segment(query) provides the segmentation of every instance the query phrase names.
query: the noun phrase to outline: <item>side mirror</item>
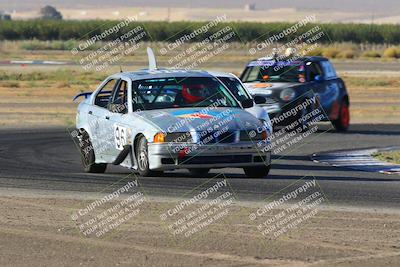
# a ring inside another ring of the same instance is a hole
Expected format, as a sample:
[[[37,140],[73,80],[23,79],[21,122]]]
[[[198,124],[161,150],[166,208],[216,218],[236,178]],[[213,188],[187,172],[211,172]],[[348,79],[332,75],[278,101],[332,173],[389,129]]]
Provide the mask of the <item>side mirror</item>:
[[[258,95],[257,95],[253,97],[254,99],[255,104],[265,104],[266,102],[266,98]]]
[[[254,104],[253,99],[245,99],[241,101],[241,104],[244,109],[246,108],[250,108],[254,106]]]
[[[314,81],[318,82],[322,82],[323,81],[323,77],[321,75],[317,75],[314,77]]]

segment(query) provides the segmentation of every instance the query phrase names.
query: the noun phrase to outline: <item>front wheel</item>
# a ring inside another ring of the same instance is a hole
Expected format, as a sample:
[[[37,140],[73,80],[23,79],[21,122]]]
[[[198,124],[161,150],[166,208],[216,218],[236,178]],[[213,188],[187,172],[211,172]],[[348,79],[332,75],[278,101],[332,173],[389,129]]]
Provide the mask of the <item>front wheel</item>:
[[[333,121],[333,124],[336,130],[339,131],[347,131],[348,128],[350,123],[350,115],[349,106],[347,102],[348,101],[343,101],[341,104],[339,112],[339,116],[338,119]]]
[[[138,141],[136,151],[137,151],[136,155],[138,166],[138,171],[141,176],[145,177],[149,177],[149,176],[153,177],[162,175],[163,171],[154,171],[150,170],[149,165],[148,148],[148,144],[146,139],[143,135]]]
[[[243,168],[245,173],[248,178],[262,178],[268,175],[271,168],[271,165],[267,165],[269,166],[263,166],[247,167]]]

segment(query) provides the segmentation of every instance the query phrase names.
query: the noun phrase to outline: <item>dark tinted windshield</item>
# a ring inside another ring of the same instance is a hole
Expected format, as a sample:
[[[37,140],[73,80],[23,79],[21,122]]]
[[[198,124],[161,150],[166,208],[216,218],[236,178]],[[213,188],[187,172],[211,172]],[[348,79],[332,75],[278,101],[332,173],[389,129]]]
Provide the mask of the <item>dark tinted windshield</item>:
[[[256,61],[251,63],[246,67],[240,79],[244,82],[252,82],[256,81],[261,82],[305,82],[305,68],[302,62],[298,62],[280,61],[276,62],[272,61]]]
[[[182,77],[176,78],[173,77],[169,78],[151,79],[136,81],[133,82],[133,100],[134,108],[144,110],[169,108],[192,107],[205,107],[210,105],[224,107],[239,107],[238,103],[232,96],[228,90],[216,78],[210,77]]]

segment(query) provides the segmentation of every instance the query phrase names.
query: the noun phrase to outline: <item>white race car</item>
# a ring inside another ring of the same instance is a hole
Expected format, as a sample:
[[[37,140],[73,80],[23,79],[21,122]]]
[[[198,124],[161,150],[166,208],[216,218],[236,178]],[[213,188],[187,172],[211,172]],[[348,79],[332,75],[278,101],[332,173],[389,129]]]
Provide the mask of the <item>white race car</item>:
[[[94,92],[78,94],[75,99],[83,95],[86,99],[79,104],[76,121],[78,137],[84,171],[101,173],[106,170],[107,164],[120,165],[134,170],[143,176],[159,175],[165,170],[185,168],[195,175],[204,175],[212,168],[237,167],[243,168],[248,177],[265,177],[270,170],[271,154],[268,148],[269,138],[272,132],[268,115],[263,109],[255,105],[253,99],[236,76],[226,73],[189,70],[157,69],[153,52],[148,48],[149,62],[149,69],[130,72],[122,72],[107,77]]]

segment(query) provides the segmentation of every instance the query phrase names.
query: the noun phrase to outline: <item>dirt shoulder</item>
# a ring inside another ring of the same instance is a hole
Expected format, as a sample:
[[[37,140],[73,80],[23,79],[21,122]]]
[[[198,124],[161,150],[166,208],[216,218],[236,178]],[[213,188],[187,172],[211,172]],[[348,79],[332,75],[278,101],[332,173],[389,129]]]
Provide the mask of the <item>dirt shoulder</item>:
[[[140,214],[122,223],[112,230],[99,237],[93,236],[86,236],[79,229],[82,222],[71,218],[77,211],[89,206],[97,197],[84,193],[62,194],[25,193],[19,190],[18,194],[14,194],[12,189],[0,192],[0,233],[1,254],[0,266],[29,266],[33,265],[48,266],[107,266],[111,265],[134,266],[330,266],[395,266],[400,260],[400,246],[398,242],[400,235],[400,211],[385,211],[370,209],[344,209],[340,207],[322,206],[315,215],[276,238],[272,236],[262,236],[256,225],[249,222],[249,214],[256,211],[263,203],[233,203],[229,208],[229,215],[211,224],[189,238],[172,236],[167,222],[161,220],[159,214],[173,207],[181,200],[173,199],[149,199],[140,206]],[[96,207],[97,215],[116,204],[112,201],[105,206]]]

